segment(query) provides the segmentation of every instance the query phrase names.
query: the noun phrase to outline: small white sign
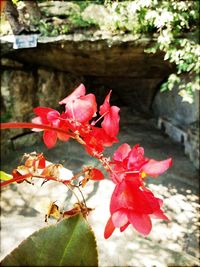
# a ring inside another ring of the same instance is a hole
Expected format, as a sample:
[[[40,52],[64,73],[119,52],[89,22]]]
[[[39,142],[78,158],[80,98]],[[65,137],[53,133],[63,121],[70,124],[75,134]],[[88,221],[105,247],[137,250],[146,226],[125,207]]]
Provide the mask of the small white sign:
[[[15,49],[28,48],[36,47],[37,46],[37,42],[38,36],[37,34],[32,34],[30,35],[15,35],[14,38],[13,48]]]

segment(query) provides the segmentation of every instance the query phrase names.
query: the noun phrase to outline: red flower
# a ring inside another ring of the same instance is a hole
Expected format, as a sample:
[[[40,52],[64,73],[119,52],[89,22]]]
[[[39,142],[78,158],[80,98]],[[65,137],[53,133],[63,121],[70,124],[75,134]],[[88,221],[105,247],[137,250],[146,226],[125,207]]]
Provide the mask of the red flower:
[[[168,219],[161,209],[162,204],[162,200],[155,197],[151,191],[144,186],[143,178],[148,175],[155,177],[166,171],[172,164],[172,159],[170,158],[162,161],[158,161],[144,157],[144,149],[137,144],[131,149],[128,144],[124,143],[116,150],[113,156],[113,162],[114,166],[110,175],[112,179],[116,184],[116,186],[112,195],[110,205],[110,210],[111,216],[106,225],[104,236],[107,238],[112,234],[115,228],[120,228],[120,231],[124,231],[130,223],[140,234],[147,235],[150,233],[152,227],[151,218],[152,217],[168,220]]]
[[[57,111],[53,109],[45,107],[38,107],[34,109],[34,113],[39,116],[36,116],[38,117],[32,119],[32,122],[37,124],[41,124],[53,126],[53,127],[66,129],[66,131],[67,133],[68,127],[66,123],[68,123],[66,121],[62,120],[63,115],[61,114]],[[65,133],[61,133],[54,130],[44,130],[43,137],[44,142],[45,144],[48,148],[52,148],[56,143],[57,139],[58,138],[63,141],[67,141],[69,139],[69,135],[65,134]],[[41,131],[43,130],[37,129],[32,129],[35,131]]]
[[[84,95],[86,94],[86,90],[83,84],[80,84],[72,93],[61,101],[60,100],[59,104],[65,104],[65,112],[68,118],[70,118],[74,120],[75,121],[83,123],[87,122],[92,119],[92,117],[96,116],[97,107],[95,95],[94,94],[90,94]]]
[[[103,104],[103,105],[100,106],[100,112],[99,110],[100,115],[104,116],[103,122],[101,124],[102,127],[108,135],[115,138],[119,131],[119,114],[118,114],[120,109],[116,106],[110,106],[110,96],[112,91],[110,91],[108,95],[107,95]]]
[[[99,128],[97,127],[91,126],[91,129],[83,138],[86,144],[86,150],[90,155],[95,156],[95,155],[100,153],[103,152],[104,148],[104,147],[108,147],[112,145],[114,142],[118,142],[118,140],[116,137],[112,137],[107,134],[103,128]]]
[[[104,237],[108,239],[115,229],[119,227],[121,232],[125,230],[130,223],[137,231],[143,235],[148,235],[152,229],[151,217],[168,220],[167,216],[163,212],[161,209],[162,204],[162,200],[154,196],[152,192],[143,186],[139,180],[131,181],[125,181],[125,180],[118,184],[117,184],[111,198],[110,207],[111,216],[109,219],[105,228]]]
[[[113,162],[114,166],[113,168],[114,172],[111,175],[112,180],[116,183],[125,179],[129,177],[129,176],[143,178],[148,175],[154,177],[156,177],[164,172],[170,167],[172,166],[172,159],[170,158],[167,159],[162,161],[158,161],[144,157],[144,149],[137,144],[131,149],[129,145],[127,143],[123,143],[114,153],[113,158]]]

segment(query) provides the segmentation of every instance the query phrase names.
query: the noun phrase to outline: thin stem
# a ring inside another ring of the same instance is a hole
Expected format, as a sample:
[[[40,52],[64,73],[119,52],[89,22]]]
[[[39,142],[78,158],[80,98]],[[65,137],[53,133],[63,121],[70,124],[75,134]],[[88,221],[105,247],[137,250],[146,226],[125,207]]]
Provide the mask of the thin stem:
[[[83,174],[87,171],[89,171],[87,169],[85,170],[83,170],[74,175],[71,179],[70,177],[70,181],[75,179],[79,177],[79,176]]]
[[[75,185],[74,185],[79,191],[82,197],[84,205],[87,207],[85,199],[83,194],[82,191],[81,191],[79,186]]]
[[[69,184],[65,184],[68,188],[68,189],[72,191],[72,192],[76,198],[79,204],[81,205],[81,203],[77,195],[74,191],[70,186]],[[74,185],[73,184],[73,186],[74,186]]]
[[[106,171],[108,171],[109,170],[115,177],[118,182],[120,182],[117,176],[115,170],[114,172],[110,165],[107,161],[107,158],[103,157],[102,156],[99,160],[102,164]]]
[[[19,182],[27,179],[28,178],[37,178],[51,180],[58,182],[61,182],[66,185],[71,181],[69,180],[60,180],[55,177],[50,176],[40,175],[28,173],[28,174],[22,176],[17,178],[13,178],[11,179],[0,183],[0,186],[3,187],[14,182]]]
[[[134,173],[132,174],[136,173],[140,173],[140,171],[136,171],[138,170],[134,171],[113,171],[116,173],[120,173],[131,174]]]

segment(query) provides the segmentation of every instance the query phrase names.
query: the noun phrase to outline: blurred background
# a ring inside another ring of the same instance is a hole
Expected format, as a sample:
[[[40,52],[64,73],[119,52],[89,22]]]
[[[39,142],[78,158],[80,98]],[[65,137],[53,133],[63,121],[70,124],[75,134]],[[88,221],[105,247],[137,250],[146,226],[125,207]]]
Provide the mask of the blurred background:
[[[170,219],[169,223],[155,220],[152,233],[146,238],[140,236],[130,227],[122,234],[116,231],[110,239],[104,241],[103,234],[104,228],[109,215],[109,201],[114,185],[109,179],[89,185],[84,191],[88,205],[96,209],[88,216],[97,237],[99,252],[99,266],[198,266],[199,250],[199,197],[199,182],[198,178],[199,162],[199,65],[200,54],[199,35],[199,1],[170,1],[146,0],[124,1],[14,1],[1,1],[1,121],[30,121],[34,116],[32,109],[38,106],[45,106],[60,110],[58,102],[69,94],[82,82],[89,92],[95,93],[98,104],[102,104],[107,93],[112,89],[111,104],[120,107],[120,126],[119,143],[105,151],[109,157],[121,143],[126,142],[132,146],[137,143],[144,147],[146,156],[161,160],[169,157],[173,157],[173,167],[159,178],[147,180],[148,187],[158,196],[164,199],[164,208]],[[62,186],[49,182],[42,187],[38,184],[34,186],[24,183],[3,188],[1,196],[1,259],[34,231],[45,225],[43,216],[34,208],[39,199],[47,196],[53,200],[59,200],[70,206],[73,202],[73,197]],[[61,143],[51,150],[44,147],[40,134],[32,133],[28,130],[17,129],[1,131],[1,170],[11,173],[13,168],[19,165],[23,154],[35,151],[44,153],[48,160],[54,163],[61,163],[68,171],[70,175],[81,170],[83,166],[94,165],[100,168],[97,162],[88,156],[80,146],[72,141]],[[11,226],[14,230],[10,233]]]

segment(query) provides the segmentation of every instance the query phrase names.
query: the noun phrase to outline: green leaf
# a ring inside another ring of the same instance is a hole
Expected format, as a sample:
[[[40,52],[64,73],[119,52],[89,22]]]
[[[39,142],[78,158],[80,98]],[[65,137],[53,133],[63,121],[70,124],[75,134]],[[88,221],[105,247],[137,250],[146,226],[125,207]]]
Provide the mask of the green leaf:
[[[0,171],[0,180],[5,181],[9,180],[13,178],[12,175],[8,174],[3,171]],[[15,182],[14,182],[12,183],[17,183]]]
[[[86,221],[80,213],[80,215],[74,216],[68,219],[64,219],[60,222],[55,225],[45,227],[34,233],[25,240],[15,249],[1,261],[1,266],[98,266],[98,258],[95,237],[90,227]]]

